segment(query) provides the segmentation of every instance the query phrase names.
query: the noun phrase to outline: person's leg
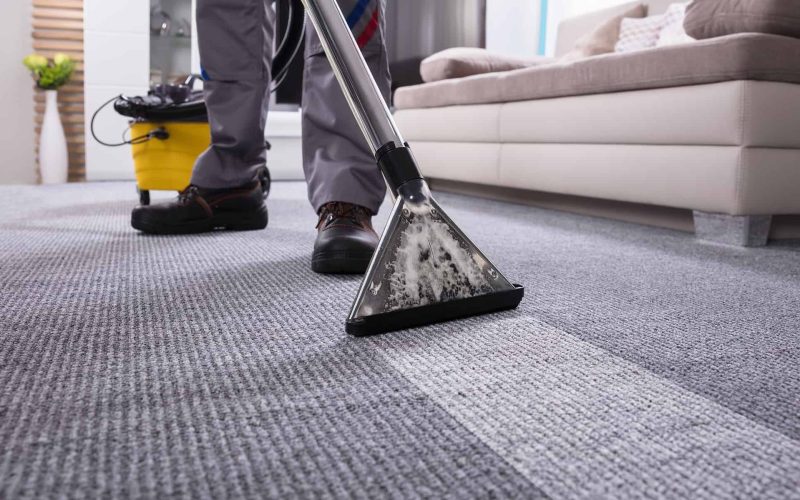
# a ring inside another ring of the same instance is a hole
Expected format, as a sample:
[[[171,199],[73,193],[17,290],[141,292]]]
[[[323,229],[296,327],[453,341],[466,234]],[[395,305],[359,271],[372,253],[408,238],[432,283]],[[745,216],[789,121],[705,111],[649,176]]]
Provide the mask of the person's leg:
[[[205,96],[211,131],[211,145],[196,161],[190,186],[173,202],[135,208],[130,221],[134,228],[147,233],[168,234],[186,234],[222,229],[244,230],[263,229],[269,220],[257,174],[266,163],[266,145],[264,135],[271,80],[272,47],[274,32],[274,13],[271,0],[198,0],[196,13],[201,63],[205,81]]]
[[[378,242],[378,237],[372,227],[371,218],[378,210],[385,196],[386,188],[371,151],[351,111],[328,62],[318,37],[309,21],[307,32],[303,100],[303,159],[310,203],[319,215],[318,232],[312,256],[312,270],[323,273],[364,273]],[[348,22],[385,99],[389,100],[390,78],[387,55],[384,43],[385,19],[385,0],[337,0]]]
[[[386,190],[383,178],[376,166],[375,158],[355,120],[324,53],[318,37],[311,24],[307,21],[302,127],[304,172],[308,185],[309,200],[317,213],[328,202],[343,202],[364,207],[374,214],[384,199]],[[387,102],[390,96],[391,81],[385,44],[385,0],[338,0],[339,5]]]
[[[196,14],[200,57],[205,79],[205,97],[211,130],[211,146],[197,159],[192,178],[192,184],[205,188],[229,188],[243,185],[255,179],[258,171],[266,162],[266,145],[264,136],[270,93],[274,30],[274,13],[271,0],[198,0]]]

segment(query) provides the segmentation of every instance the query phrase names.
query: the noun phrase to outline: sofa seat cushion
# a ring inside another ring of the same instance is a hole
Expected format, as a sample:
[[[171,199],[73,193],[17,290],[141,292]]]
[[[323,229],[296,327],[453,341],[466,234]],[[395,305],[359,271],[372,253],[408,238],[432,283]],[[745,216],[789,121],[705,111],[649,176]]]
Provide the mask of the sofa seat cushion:
[[[551,144],[619,144],[752,147],[800,149],[800,84],[743,80],[698,85],[503,103],[397,110],[395,120],[413,147],[422,142],[522,144],[528,143]]]
[[[565,64],[558,64],[521,69],[502,73],[494,73],[401,88],[395,93],[395,107],[405,109],[508,102],[646,89],[675,87],[738,80],[753,80],[800,83],[800,39],[773,35],[745,33],[705,40],[690,44],[655,48],[629,53],[603,55]]]

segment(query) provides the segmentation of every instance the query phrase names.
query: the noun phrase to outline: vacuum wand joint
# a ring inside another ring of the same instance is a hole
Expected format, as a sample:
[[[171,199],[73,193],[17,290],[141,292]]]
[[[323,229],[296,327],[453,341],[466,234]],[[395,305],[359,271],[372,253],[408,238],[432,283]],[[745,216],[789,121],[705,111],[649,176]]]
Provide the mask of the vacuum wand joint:
[[[377,163],[393,195],[396,197],[398,193],[398,189],[404,184],[413,180],[423,179],[409,146],[396,147],[394,143],[388,143],[376,153]]]

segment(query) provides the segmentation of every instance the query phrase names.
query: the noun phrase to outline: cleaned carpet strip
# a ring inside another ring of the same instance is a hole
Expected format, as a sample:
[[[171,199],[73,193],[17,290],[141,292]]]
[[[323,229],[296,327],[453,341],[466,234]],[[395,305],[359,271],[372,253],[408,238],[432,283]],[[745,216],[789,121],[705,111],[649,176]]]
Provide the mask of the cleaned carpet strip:
[[[521,306],[529,315],[638,365],[798,441],[800,436],[800,242],[771,242],[767,248],[739,248],[698,242],[685,233],[590,218],[454,196],[442,196],[443,206],[452,207],[453,216],[507,275],[526,284],[526,299]]]
[[[476,319],[370,340],[385,360],[418,386],[553,498],[788,498],[800,495],[800,443],[752,421],[611,354],[530,317],[509,312],[502,318]]]

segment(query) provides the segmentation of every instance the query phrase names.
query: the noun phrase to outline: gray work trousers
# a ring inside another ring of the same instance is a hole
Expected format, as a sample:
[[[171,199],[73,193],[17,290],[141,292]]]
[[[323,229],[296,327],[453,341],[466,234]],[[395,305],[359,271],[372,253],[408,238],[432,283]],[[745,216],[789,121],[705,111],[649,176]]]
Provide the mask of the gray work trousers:
[[[201,64],[205,79],[205,95],[211,130],[211,146],[198,158],[193,171],[192,184],[205,188],[222,188],[240,186],[252,181],[266,161],[265,130],[270,94],[275,16],[271,0],[198,0],[196,13]],[[349,109],[313,27],[307,19],[302,117],[303,164],[310,202],[317,212],[325,203],[336,201],[360,205],[376,213],[385,195],[385,183],[375,164],[374,156]],[[385,97],[389,98],[390,84],[388,60],[384,43],[385,23],[383,16],[386,0],[337,0]]]

